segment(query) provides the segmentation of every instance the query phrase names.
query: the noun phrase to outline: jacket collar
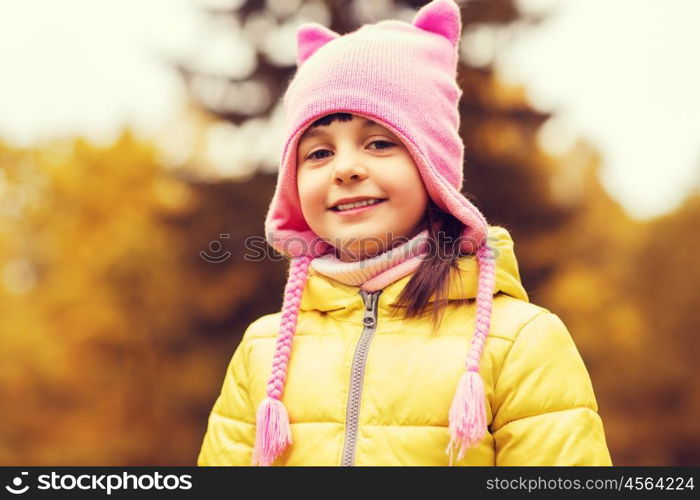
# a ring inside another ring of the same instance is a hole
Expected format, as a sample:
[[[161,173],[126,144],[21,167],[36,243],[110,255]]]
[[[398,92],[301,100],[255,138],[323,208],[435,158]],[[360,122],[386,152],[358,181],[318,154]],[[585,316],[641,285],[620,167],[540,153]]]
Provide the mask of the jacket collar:
[[[345,285],[331,278],[319,274],[310,267],[299,310],[330,311],[361,306],[361,299],[358,286]],[[500,292],[522,300],[529,301],[528,296],[521,282],[512,239],[508,231],[502,226],[489,226],[488,242],[492,247],[496,256],[496,278],[493,294]],[[451,300],[473,299],[477,296],[478,274],[478,265],[475,257],[470,255],[462,257],[458,260],[458,269],[451,274],[447,298]],[[381,295],[380,308],[396,303],[401,292],[411,278],[412,273],[385,287]],[[435,298],[431,297],[430,302]]]

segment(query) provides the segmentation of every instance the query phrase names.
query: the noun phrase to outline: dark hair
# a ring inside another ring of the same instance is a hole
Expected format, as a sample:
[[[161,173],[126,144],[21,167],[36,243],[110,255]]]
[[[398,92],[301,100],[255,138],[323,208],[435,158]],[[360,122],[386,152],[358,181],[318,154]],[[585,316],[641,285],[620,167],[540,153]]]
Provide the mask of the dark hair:
[[[406,319],[423,315],[432,296],[433,302],[431,322],[433,332],[436,332],[447,305],[447,297],[449,289],[451,269],[458,270],[458,259],[466,254],[461,252],[458,243],[465,228],[464,224],[452,215],[442,210],[430,199],[425,215],[422,229],[428,229],[429,253],[423,256],[421,262],[400,294],[395,304],[392,314],[396,314],[401,308],[405,308],[403,316]],[[461,277],[460,273],[455,273],[460,281],[461,285]]]
[[[393,315],[404,309],[404,319],[422,316],[430,299],[434,299],[432,310],[432,325],[434,333],[442,319],[447,302],[447,294],[449,289],[450,271],[458,268],[458,259],[465,254],[460,252],[458,242],[465,228],[464,224],[452,215],[442,210],[430,199],[424,216],[414,234],[428,228],[429,253],[423,257],[421,262],[400,294],[392,312]],[[337,120],[343,122],[352,121],[353,115],[349,113],[332,113],[314,121],[309,128],[328,125]],[[460,274],[456,273],[460,280]]]
[[[353,115],[349,113],[333,113],[324,116],[314,121],[308,128],[309,130],[318,126],[326,126],[337,120],[343,122],[352,121]]]

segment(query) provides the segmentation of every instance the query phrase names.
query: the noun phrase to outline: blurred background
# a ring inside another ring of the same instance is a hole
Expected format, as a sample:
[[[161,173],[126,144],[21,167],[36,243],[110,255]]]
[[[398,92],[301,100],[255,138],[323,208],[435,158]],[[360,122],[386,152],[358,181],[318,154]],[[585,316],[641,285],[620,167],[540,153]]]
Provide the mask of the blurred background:
[[[230,357],[248,323],[281,307],[286,260],[244,260],[246,237],[264,237],[264,215],[273,193],[285,126],[279,100],[294,71],[296,26],[305,21],[319,22],[342,34],[387,17],[409,21],[426,0],[148,0],[0,0],[0,400],[0,465],[193,465]],[[697,63],[699,3],[692,0],[463,0],[460,72],[462,133],[466,148],[465,187],[490,222],[511,229],[523,281],[532,301],[557,313],[568,326],[591,374],[614,465],[700,465],[700,384],[698,380],[700,301],[700,198],[700,73]]]

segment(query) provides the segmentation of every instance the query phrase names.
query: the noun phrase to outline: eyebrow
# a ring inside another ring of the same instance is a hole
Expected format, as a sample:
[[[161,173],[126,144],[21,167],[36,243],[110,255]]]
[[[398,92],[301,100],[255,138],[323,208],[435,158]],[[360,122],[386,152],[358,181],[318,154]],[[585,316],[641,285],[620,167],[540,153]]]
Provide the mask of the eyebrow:
[[[327,132],[320,128],[318,128],[322,126],[317,126],[307,131],[303,136],[300,142],[306,139],[309,139],[321,135],[325,135]],[[373,121],[368,119],[364,119],[364,121],[361,126],[362,129],[370,128],[374,126],[380,127],[380,125]]]

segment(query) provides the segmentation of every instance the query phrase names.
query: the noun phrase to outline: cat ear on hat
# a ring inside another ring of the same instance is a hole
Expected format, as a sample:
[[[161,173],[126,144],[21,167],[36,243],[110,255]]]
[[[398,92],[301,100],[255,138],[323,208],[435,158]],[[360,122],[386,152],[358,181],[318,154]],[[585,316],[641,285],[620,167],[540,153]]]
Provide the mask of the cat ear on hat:
[[[434,0],[423,6],[416,14],[412,22],[413,25],[424,30],[438,34],[449,40],[453,46],[456,46],[460,38],[462,29],[461,22],[461,14],[459,6],[452,0]]]
[[[311,22],[307,22],[300,25],[297,29],[297,66],[301,66],[307,59],[321,47],[327,43],[341,36],[332,30],[320,24]]]

